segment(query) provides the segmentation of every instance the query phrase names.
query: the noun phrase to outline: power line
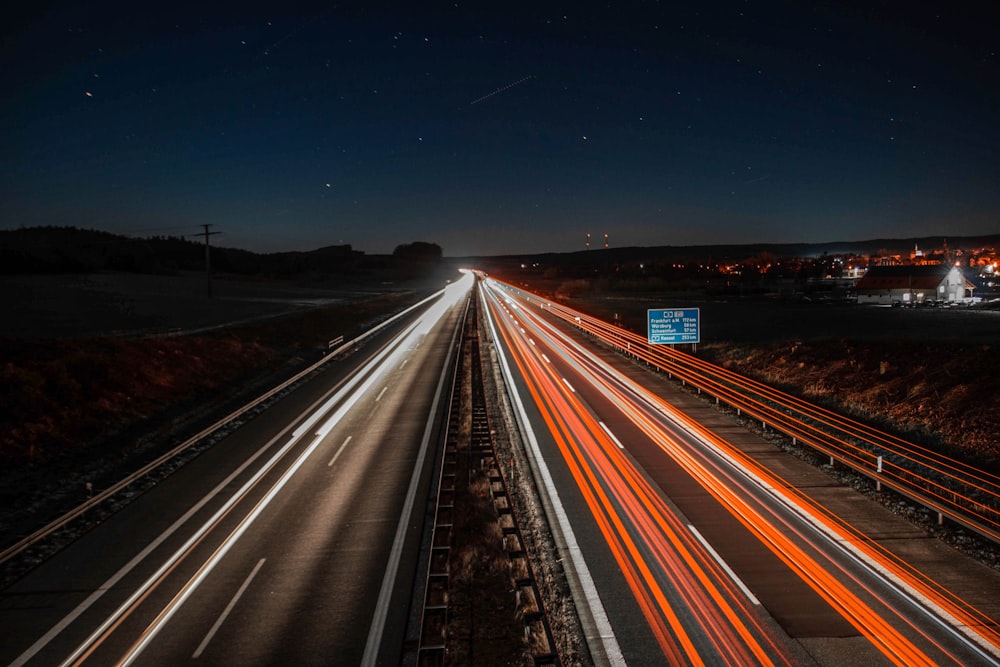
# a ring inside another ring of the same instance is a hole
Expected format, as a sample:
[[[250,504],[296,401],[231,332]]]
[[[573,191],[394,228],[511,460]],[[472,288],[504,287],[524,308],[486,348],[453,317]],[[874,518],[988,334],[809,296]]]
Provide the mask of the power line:
[[[189,236],[204,236],[205,246],[205,265],[206,279],[207,295],[210,300],[212,297],[211,270],[210,255],[210,236],[220,234],[223,232],[214,232],[209,229],[215,225],[210,224],[202,224],[203,232],[196,234],[192,234]]]

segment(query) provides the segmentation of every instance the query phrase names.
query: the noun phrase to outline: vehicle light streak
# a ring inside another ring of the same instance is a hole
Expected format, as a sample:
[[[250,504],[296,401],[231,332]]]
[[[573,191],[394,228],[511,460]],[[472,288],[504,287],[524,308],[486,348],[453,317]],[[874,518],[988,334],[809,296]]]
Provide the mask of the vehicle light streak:
[[[669,419],[697,437],[732,461],[734,465],[788,506],[795,509],[812,524],[868,565],[891,579],[900,589],[927,608],[933,610],[934,616],[950,627],[957,629],[996,659],[1000,656],[1000,634],[991,618],[929,578],[846,523],[723,439],[711,433],[658,397],[641,388],[644,402],[654,406]],[[532,323],[537,335],[543,330],[566,344],[565,349],[578,370],[596,367],[596,362],[588,361],[581,348],[542,320],[537,318]],[[977,478],[988,479],[990,475],[982,474]]]
[[[514,332],[502,326],[500,331],[533,397],[606,541],[667,659],[673,664],[703,664],[707,643],[718,658],[728,663],[790,664],[789,658],[727,574],[678,519],[640,473],[548,365],[541,363],[522,338],[513,338]],[[683,621],[677,609],[698,622]]]
[[[210,629],[201,643],[192,655],[193,659],[198,659],[227,618],[263,565],[267,559],[261,558],[251,572],[231,599],[222,613]]]
[[[644,546],[687,603],[700,606],[702,624],[726,619],[728,633],[710,635],[717,651],[732,658],[739,645],[752,651],[760,648],[759,636],[748,631],[747,618],[753,618],[743,607],[736,614],[726,583],[734,581],[728,573],[708,575],[722,566],[676,522],[675,516],[626,457],[615,454],[620,445],[603,423],[597,421],[572,393],[565,391],[552,367],[535,361],[538,355],[514,331],[530,328],[536,339],[558,340],[526,309],[517,330],[500,329],[534,398],[588,504],[665,652],[670,659],[690,658],[691,639],[674,614],[663,612],[664,597],[655,590],[655,577],[631,540],[622,533],[626,519],[644,540]],[[595,364],[566,350],[570,362],[650,439],[675,460],[773,553],[897,665],[928,665],[937,663],[842,581],[851,581],[883,607],[890,607],[872,589],[832,561],[821,563],[795,540],[804,541],[813,553],[818,553],[805,535],[781,518],[775,519],[733,490],[740,482],[727,473],[714,470],[679,445],[659,421],[662,412],[677,420],[676,410],[639,387],[629,387],[628,393],[643,396],[637,402],[620,387],[630,382],[621,376],[611,383],[589,368]],[[733,449],[689,419],[679,418],[683,428],[726,451]],[[932,637],[923,638],[946,658],[960,662]],[[897,614],[895,620],[918,634],[923,634],[916,626]],[[768,473],[765,483],[776,488],[787,485]],[[656,418],[640,404],[656,406]],[[894,566],[883,557],[878,560],[884,566]],[[869,550],[869,557],[879,558],[877,551]],[[616,507],[626,515],[618,517]],[[671,554],[664,548],[670,542]]]
[[[588,627],[591,620],[595,627],[592,633],[585,629],[588,637],[600,642],[600,647],[591,645],[591,650],[604,657],[614,666],[624,665],[625,661],[588,567],[567,514],[543,457],[534,431],[528,418],[519,392],[513,391],[510,395],[526,442],[528,458],[533,461],[532,468],[541,481],[540,496],[555,522],[556,538],[566,541],[562,547],[572,565],[568,573],[579,581],[583,615],[582,622]],[[514,386],[514,378],[506,356],[502,349],[497,349],[499,363],[505,380],[509,386]],[[486,317],[493,342],[500,340],[494,317]],[[480,290],[483,312],[490,313],[485,291]],[[507,309],[502,302],[501,307]]]
[[[646,338],[565,307],[549,303],[546,310],[597,337],[612,346],[713,394],[766,424],[774,425],[805,444],[830,455],[866,474],[878,471],[878,480],[901,492],[918,493],[926,504],[959,520],[972,516],[973,522],[965,524],[1000,542],[1000,478],[970,466],[827,410],[666,346],[650,346]]]
[[[245,483],[171,556],[63,662],[63,666],[82,664],[165,579],[250,492],[285,457],[304,435],[315,429],[315,437],[256,506],[243,518],[237,527],[140,636],[122,660],[122,664],[129,664],[136,658],[251,524],[342,418],[398,361],[412,346],[416,345],[437,321],[467,293],[473,278],[468,276],[444,291],[442,297],[413,323],[409,325],[329,399],[315,410],[292,434],[291,438]],[[328,410],[339,404],[331,416]],[[325,418],[322,426],[315,426]]]

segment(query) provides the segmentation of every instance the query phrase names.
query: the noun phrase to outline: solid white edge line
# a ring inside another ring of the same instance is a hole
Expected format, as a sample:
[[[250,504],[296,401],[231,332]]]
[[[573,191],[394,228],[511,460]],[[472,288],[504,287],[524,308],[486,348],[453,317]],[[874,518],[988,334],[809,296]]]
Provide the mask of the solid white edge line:
[[[449,363],[444,363],[442,367],[417,459],[414,466],[407,494],[397,527],[394,541],[380,591],[361,663],[365,667],[372,667],[377,664],[378,654],[403,548],[422,472],[435,419],[449,368]],[[455,342],[462,327],[456,326],[450,347],[454,352]]]
[[[127,667],[132,664],[172,618],[230,550],[255,521],[312,454],[325,437],[318,434],[313,441],[296,459],[252,510],[240,523],[198,571],[150,624],[137,643],[133,645],[129,651],[118,664],[122,667]]]
[[[338,449],[327,465],[328,467],[332,467],[343,451],[348,443],[350,442],[353,436],[348,436]]]
[[[15,660],[9,667],[19,667],[24,664],[74,621],[108,591],[113,589],[116,584],[199,511],[277,441],[285,433],[281,432],[259,449],[241,465],[155,539],[113,575]]]
[[[279,433],[247,460],[235,471],[138,554],[48,631],[11,663],[10,667],[19,667],[27,662],[81,615],[129,572],[133,569],[198,511],[278,440],[285,433]],[[413,305],[331,352],[326,357],[279,387],[279,389],[289,385],[295,380],[318,367],[325,361],[376,332],[420,306],[443,294],[445,290],[441,290]],[[315,423],[316,415],[328,410],[337,401],[330,399],[317,411],[312,412],[314,416],[293,433],[293,439],[297,439],[309,427]],[[309,412],[315,409],[315,405],[304,411]],[[353,379],[348,384],[354,384],[357,379]],[[265,395],[276,393],[277,389]],[[385,356],[385,352],[377,356]]]
[[[601,427],[609,437],[618,447],[620,449],[624,450],[624,446],[611,431],[604,422],[598,422]]]
[[[261,558],[223,611],[196,650],[192,655],[192,659],[198,659],[224,622],[259,571],[265,562],[266,558]]]
[[[653,408],[659,411],[678,428],[684,431],[729,464],[731,468],[758,486],[815,530],[817,534],[839,549],[871,574],[910,600],[914,607],[955,637],[964,642],[966,647],[979,652],[985,660],[994,660],[1000,656],[1000,648],[990,643],[972,627],[962,623],[948,612],[865,554],[854,544],[828,527],[785,495],[780,489],[774,488],[730,456],[683,424],[664,408],[640,394],[640,398]],[[611,369],[606,363],[602,362],[556,329],[555,334],[566,341],[579,352],[585,354],[596,364]],[[630,384],[626,377],[615,368],[614,373],[624,385]],[[632,385],[639,386],[632,381]],[[631,392],[636,393],[634,387]]]
[[[1000,648],[990,643],[973,628],[963,623],[867,555],[849,540],[843,537],[785,495],[783,491],[768,484],[754,473],[744,467],[730,455],[706,440],[665,411],[663,413],[675,426],[700,442],[734,470],[759,487],[815,531],[817,535],[846,555],[875,578],[881,578],[883,583],[911,602],[914,608],[919,611],[955,637],[965,641],[965,646],[973,650],[978,650],[987,661],[1000,657]]]
[[[759,606],[760,602],[744,583],[736,574],[727,563],[715,550],[697,529],[694,525],[688,524],[689,529],[706,550],[751,602],[754,606]]]
[[[72,663],[136,600],[151,587],[158,577],[175,563],[186,549],[208,531],[215,520],[233,506],[247,489],[258,481],[301,438],[306,423],[311,428],[327,410],[341,400],[345,401],[320,429],[315,444],[329,432],[381,375],[377,370],[387,355],[396,350],[415,328],[415,323],[403,331],[380,353],[372,359],[327,401],[308,418],[305,423],[294,431],[291,439],[260,469],[191,537],[135,592],[107,619],[62,664],[67,665]],[[15,664],[23,664],[30,656],[26,651]],[[92,604],[91,598],[95,599],[107,589],[103,589],[88,598],[87,605]],[[355,387],[368,373],[372,373],[355,392]],[[38,652],[40,640],[28,651]],[[276,436],[262,451],[270,447],[280,436]]]
[[[561,545],[561,550],[568,554],[570,561],[567,574],[574,574],[581,591],[574,591],[574,597],[580,602],[578,597],[582,591],[583,604],[578,604],[579,609],[589,611],[590,623],[584,618],[580,619],[584,627],[585,638],[595,663],[623,667],[627,664],[605,610],[568,517],[557,492],[549,470],[543,459],[537,440],[519,393],[514,382],[512,373],[493,323],[492,317],[488,317],[494,348],[497,352],[508,391],[516,409],[515,414],[521,431],[528,442],[528,453],[534,473],[541,478],[541,484],[536,484],[539,493],[558,525],[553,526],[556,540],[560,534],[565,544]],[[599,642],[606,662],[601,662],[594,642]],[[572,588],[572,577],[568,577]]]

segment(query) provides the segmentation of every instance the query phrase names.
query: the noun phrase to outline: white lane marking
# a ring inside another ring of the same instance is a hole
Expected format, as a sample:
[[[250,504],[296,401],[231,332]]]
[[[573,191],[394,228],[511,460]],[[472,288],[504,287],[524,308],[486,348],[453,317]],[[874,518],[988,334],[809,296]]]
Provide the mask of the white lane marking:
[[[528,340],[531,345],[534,346],[536,345],[534,340],[530,338]]]
[[[551,364],[551,362],[547,356],[546,356],[543,352],[541,356],[546,363]]]
[[[406,536],[409,528],[414,505],[429,445],[449,367],[449,363],[444,363],[439,378],[416,462],[413,468],[409,487],[399,520],[389,560],[385,572],[361,663],[365,667],[374,667],[377,663],[378,655],[381,644],[390,602]],[[449,349],[454,351],[460,327],[455,328]]]
[[[405,358],[400,366],[400,370],[401,369],[408,363],[409,359],[408,357],[406,360]]]
[[[60,633],[109,590],[113,589],[117,583],[205,506],[213,498],[224,489],[250,466],[282,436],[284,431],[271,439],[183,515],[106,581],[97,589],[12,663],[11,667],[23,665]]]
[[[736,574],[727,563],[714,549],[693,525],[688,524],[688,528],[720,566],[747,597],[753,605],[759,606],[760,602]]]
[[[377,369],[384,359],[391,355],[392,363],[402,354],[400,349],[404,341],[408,340],[411,333],[416,330],[421,322],[417,321],[410,324],[393,339],[379,354],[374,357],[359,371],[354,373],[350,381],[336,394],[329,399],[293,432],[293,437],[298,438],[312,429],[333,406],[340,400],[367,375]],[[375,381],[379,373],[375,373],[362,385],[367,390]]]
[[[378,402],[382,398],[386,391],[387,391],[388,387],[384,387],[380,392],[374,401]]]
[[[783,490],[769,484],[754,472],[747,469],[733,457],[702,437],[665,409],[661,409],[671,422],[727,463],[734,470],[771,495],[775,500],[810,526],[832,546],[871,571],[877,577],[900,594],[910,598],[911,603],[929,619],[964,643],[966,647],[982,655],[985,661],[993,661],[1000,656],[1000,650],[970,627],[962,623],[932,600],[923,595],[907,582],[891,572],[835,529],[825,524],[796,503],[793,499],[785,495]],[[587,353],[576,343],[569,340],[560,332],[553,330],[554,334],[576,349],[604,367],[625,383],[624,376],[596,359],[591,353]],[[644,390],[638,389],[633,383],[631,391],[642,398],[648,405],[658,405]]]
[[[415,328],[415,324],[408,327],[384,350],[370,361],[345,385],[340,389],[294,431],[291,439],[260,469],[176,552],[136,591],[79,646],[63,664],[71,664],[97,640],[106,629],[112,625],[167,571],[177,562],[188,549],[210,530],[219,517],[223,515],[295,445],[307,428],[312,428],[334,404],[346,398],[346,400],[319,430],[317,441],[328,433],[378,379],[381,374],[375,371],[355,390],[362,378],[382,364],[384,358],[399,347]],[[106,591],[106,586],[94,593],[55,628],[48,633],[19,658],[15,664],[23,664]],[[194,508],[171,527],[170,533],[185,522],[189,514],[193,514],[213,496],[217,490],[224,487],[250,464],[249,460],[215,489]],[[111,579],[121,578],[152,550],[152,544]],[[274,438],[257,453],[264,453],[283,433]],[[165,532],[154,545],[160,543],[168,537]]]
[[[320,444],[324,436],[318,435],[283,474],[275,484],[225,540],[222,544],[151,623],[121,661],[122,667],[126,667],[132,664],[214,569],[221,560],[263,512],[270,503],[297,472]]]
[[[21,667],[74,621],[158,547],[268,450],[284,435],[284,431],[271,439],[204,497],[69,613],[15,660],[10,667]],[[416,324],[411,324],[351,379],[318,408],[316,402],[301,414],[313,413],[293,433],[292,439],[264,467],[268,470],[286,451],[334,405],[350,392],[353,387],[371,370],[377,367],[381,360],[391,352],[407,334],[415,328]],[[88,641],[92,641],[101,631],[112,623],[114,619],[108,619]],[[368,332],[373,333],[398,317],[398,315]],[[86,649],[81,645],[74,656]],[[416,305],[422,304],[434,297],[430,297]],[[365,387],[374,381],[371,377]],[[410,312],[415,306],[403,312]],[[303,419],[300,414],[296,421]],[[261,471],[253,479],[259,478]]]
[[[566,378],[562,378],[562,380],[570,390],[571,392],[576,393],[575,390]]]
[[[207,634],[192,656],[193,659],[198,659],[244,593],[267,559],[261,558],[226,607]]]
[[[605,432],[619,448],[624,450],[624,446],[609,429],[603,421],[598,423]]]
[[[578,607],[588,618],[581,618],[584,627],[585,637],[596,665],[626,666],[626,662],[574,532],[542,454],[522,400],[518,391],[503,347],[497,342],[496,347],[508,393],[514,404],[516,421],[528,444],[528,453],[532,463],[532,473],[541,478],[537,484],[547,515],[555,517],[554,531],[558,549],[569,556],[570,561],[567,574],[574,575],[579,590],[573,590],[574,598],[582,600]],[[488,321],[493,341],[501,340],[490,317]],[[599,649],[603,650],[605,660],[601,662]],[[574,578],[570,576],[572,589]]]
[[[353,436],[348,436],[342,444],[329,462],[327,467],[332,467],[332,466],[345,448],[346,446],[351,440]]]

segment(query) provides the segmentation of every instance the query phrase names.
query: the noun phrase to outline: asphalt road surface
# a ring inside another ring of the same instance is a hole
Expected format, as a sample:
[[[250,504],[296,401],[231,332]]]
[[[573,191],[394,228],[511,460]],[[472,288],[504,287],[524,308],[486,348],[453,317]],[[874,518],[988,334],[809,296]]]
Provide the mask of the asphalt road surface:
[[[471,277],[449,287],[439,298],[410,314],[347,359],[337,363],[240,428],[0,594],[0,663],[19,665],[96,664],[274,664],[319,665],[398,664],[401,657],[433,455],[460,324],[471,285]]]
[[[869,539],[796,492],[805,486],[839,487],[838,482],[804,466],[758,466],[727,438],[740,438],[723,418],[707,424],[692,420],[632,374],[617,369],[627,365],[610,353],[600,354],[545,316],[544,301],[489,280],[484,295],[521,412],[546,480],[540,487],[549,490],[565,519],[559,526],[575,598],[595,661],[605,664],[855,664],[944,665],[997,664],[996,627],[973,628],[955,618],[962,610],[952,598],[926,586],[907,566],[872,548]],[[899,526],[887,512],[885,527],[865,526],[872,534]],[[997,588],[997,576],[983,572],[982,586]],[[913,529],[895,538],[921,540]]]

